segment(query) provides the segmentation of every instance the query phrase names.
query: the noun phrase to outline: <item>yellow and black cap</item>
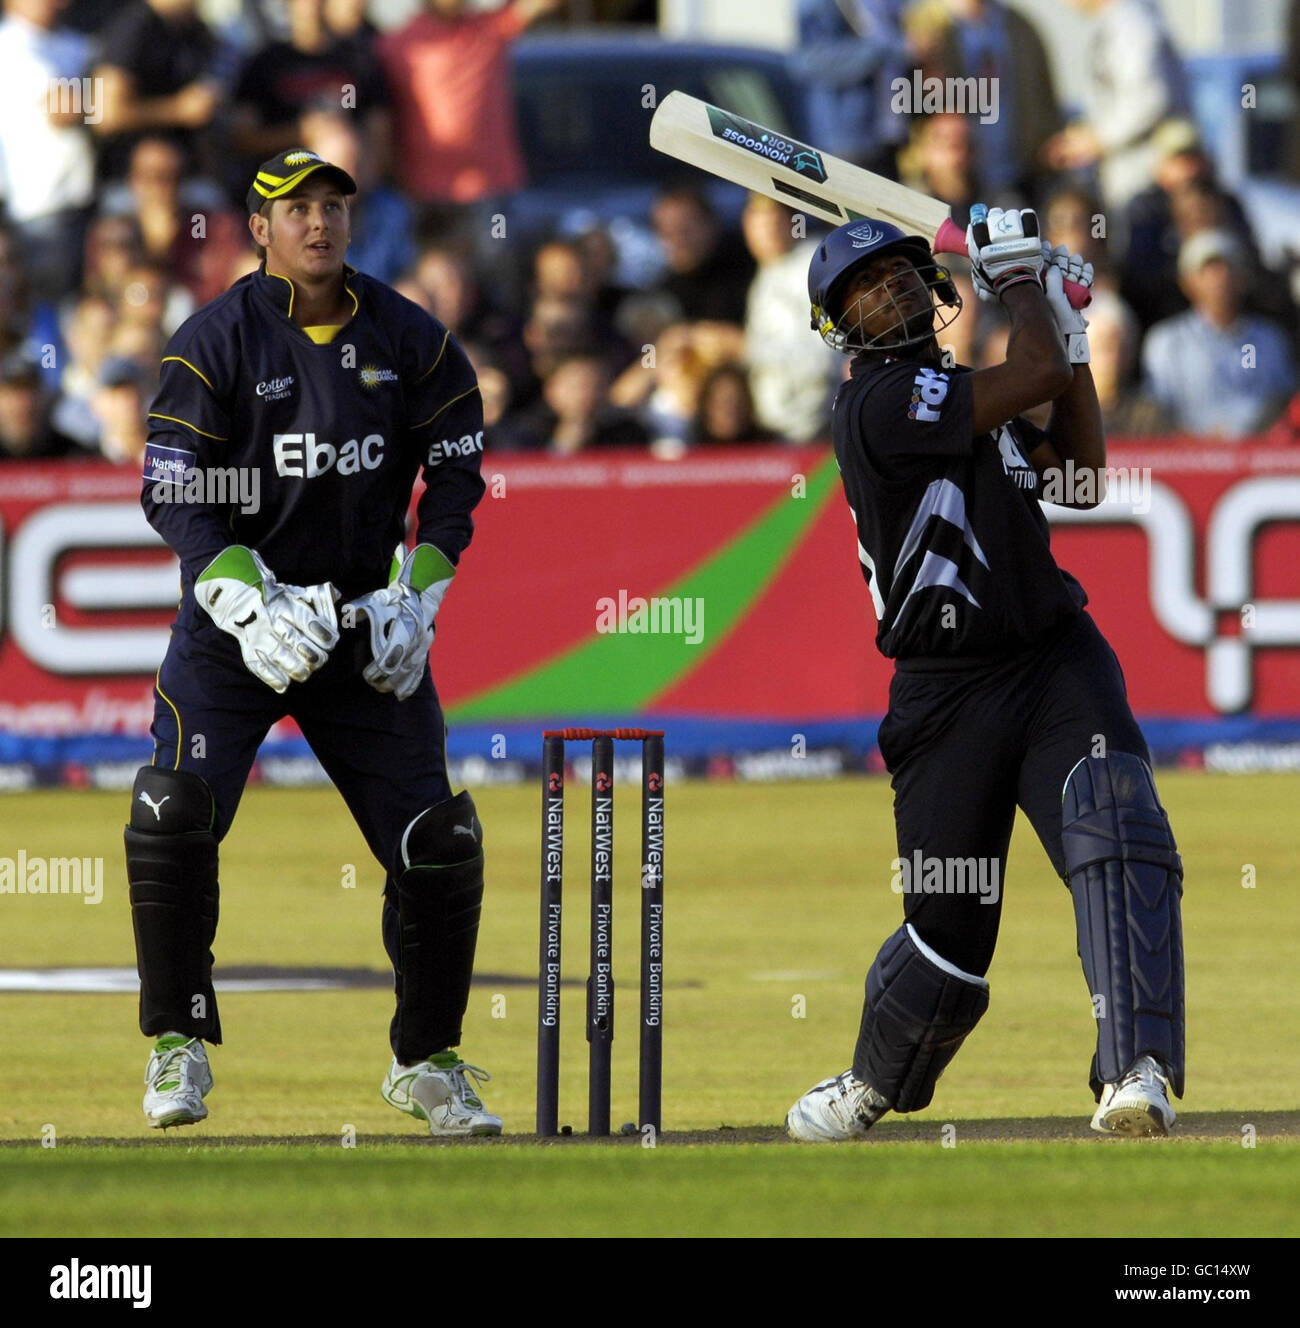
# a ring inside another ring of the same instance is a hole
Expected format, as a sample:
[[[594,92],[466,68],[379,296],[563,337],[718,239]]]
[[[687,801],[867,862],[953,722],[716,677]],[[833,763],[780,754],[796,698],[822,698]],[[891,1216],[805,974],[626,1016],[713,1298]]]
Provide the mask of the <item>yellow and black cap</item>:
[[[288,150],[262,164],[245,199],[250,214],[255,213],[269,200],[290,195],[306,179],[314,173],[323,170],[331,173],[338,183],[344,196],[357,194],[357,185],[351,176],[341,168],[327,162],[316,154],[305,149],[298,148]]]

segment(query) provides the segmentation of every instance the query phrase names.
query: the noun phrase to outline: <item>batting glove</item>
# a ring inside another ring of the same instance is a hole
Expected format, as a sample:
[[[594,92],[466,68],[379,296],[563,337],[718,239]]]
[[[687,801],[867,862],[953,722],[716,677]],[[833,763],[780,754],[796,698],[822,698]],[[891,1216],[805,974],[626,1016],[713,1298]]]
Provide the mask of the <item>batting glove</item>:
[[[1071,364],[1090,363],[1090,352],[1086,334],[1087,322],[1080,311],[1073,308],[1064,290],[1064,283],[1068,281],[1076,283],[1091,291],[1094,276],[1093,265],[1084,261],[1081,255],[1069,253],[1064,245],[1053,248],[1044,242],[1044,288],[1057,325],[1065,340],[1069,360]]]
[[[1040,285],[1044,262],[1036,213],[1031,209],[1015,210],[987,209],[980,203],[971,207],[971,219],[966,238],[973,283],[981,299],[987,301],[1000,300],[1012,286],[1030,281]]]
[[[308,587],[280,585],[255,549],[237,545],[227,548],[204,569],[195,582],[195,598],[216,624],[237,640],[247,669],[279,694],[284,692],[291,681],[303,682],[324,663],[339,637],[335,608],[337,593],[329,583]]]
[[[365,614],[369,620],[372,661],[363,671],[363,678],[379,692],[393,692],[400,702],[413,695],[423,679],[435,633],[435,616],[455,571],[444,555],[432,545],[420,544],[399,564],[394,556],[392,580],[387,588],[370,592],[350,602],[344,610]]]

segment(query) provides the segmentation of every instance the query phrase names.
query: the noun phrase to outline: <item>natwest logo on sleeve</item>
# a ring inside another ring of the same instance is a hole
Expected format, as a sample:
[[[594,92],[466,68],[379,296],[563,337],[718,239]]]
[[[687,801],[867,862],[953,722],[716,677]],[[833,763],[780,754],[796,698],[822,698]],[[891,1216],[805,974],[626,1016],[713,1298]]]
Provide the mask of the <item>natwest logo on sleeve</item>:
[[[349,475],[378,468],[383,461],[384,440],[381,435],[372,434],[359,441],[353,438],[338,448],[326,441],[318,441],[314,433],[273,434],[273,453],[277,474],[286,477],[316,477],[336,468],[340,475]]]

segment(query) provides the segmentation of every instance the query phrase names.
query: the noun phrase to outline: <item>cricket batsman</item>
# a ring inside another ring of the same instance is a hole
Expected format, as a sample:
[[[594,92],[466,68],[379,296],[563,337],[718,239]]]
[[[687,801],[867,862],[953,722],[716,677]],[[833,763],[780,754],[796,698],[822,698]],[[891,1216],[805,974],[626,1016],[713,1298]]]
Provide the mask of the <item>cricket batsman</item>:
[[[155,1043],[145,1074],[144,1118],[157,1128],[205,1119],[213,1080],[205,1044],[223,1041],[211,970],[218,913],[218,847],[232,822],[258,746],[274,723],[291,716],[343,797],[385,875],[381,934],[395,973],[396,1011],[389,1030],[393,1061],[380,1091],[389,1104],[426,1122],[434,1135],[499,1134],[503,1122],[485,1108],[473,1084],[490,1077],[456,1054],[471,979],[484,881],[482,829],[470,793],[452,794],[446,769],[444,720],[428,667],[437,611],[473,532],[472,513],[481,496],[482,407],[475,373],[448,330],[390,288],[345,264],[353,178],[311,152],[294,149],[263,164],[248,193],[249,227],[265,262],[183,323],[165,350],[159,392],[151,405],[142,501],[148,519],[180,558],[182,597],[156,684],[153,761],[136,775],[124,842],[140,983],[140,1027]],[[267,850],[271,863],[291,860],[307,828],[289,827]],[[425,479],[413,549],[405,547],[406,516],[417,474]],[[227,487],[259,500],[233,503],[217,480],[238,473],[257,482]]]
[[[939,1077],[985,1012],[1003,895],[961,890],[962,870],[985,861],[1002,882],[1016,807],[1022,808],[1074,901],[1078,948],[1098,1028],[1089,1081],[1096,1104],[1091,1128],[1115,1135],[1166,1135],[1176,1118],[1167,1090],[1184,1093],[1184,1008],[1180,856],[1153,781],[1148,748],[1130,710],[1120,663],[1085,608],[1086,592],[1053,558],[1040,499],[1082,508],[1097,506],[1106,446],[1089,364],[1086,323],[1064,297],[1064,279],[1091,285],[1091,265],[1040,241],[1035,213],[975,207],[967,239],[974,284],[982,300],[1000,301],[1012,320],[1006,361],[981,371],[945,366],[935,335],[960,311],[960,296],[924,240],[879,220],[854,221],[831,232],[813,256],[808,277],[814,327],[830,345],[855,357],[833,407],[833,442],[878,623],[876,646],[896,664],[878,742],[893,784],[899,868],[923,867],[926,882],[901,877],[905,917],[871,964],[852,1068],[813,1087],[789,1109],[787,1131],[801,1141],[861,1138],[886,1111],[913,1112],[928,1106]],[[1022,411],[1053,402],[1046,432],[1021,417]]]

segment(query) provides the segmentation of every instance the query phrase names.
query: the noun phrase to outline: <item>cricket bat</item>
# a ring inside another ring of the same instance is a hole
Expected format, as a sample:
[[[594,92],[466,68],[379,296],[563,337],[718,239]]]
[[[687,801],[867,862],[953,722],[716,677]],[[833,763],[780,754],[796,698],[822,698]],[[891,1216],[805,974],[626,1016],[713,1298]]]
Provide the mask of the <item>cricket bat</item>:
[[[952,221],[949,207],[942,202],[682,92],[673,90],[659,103],[650,125],[650,144],[654,149],[835,225],[866,217],[881,219],[928,240],[935,253],[967,255],[966,234]],[[1072,307],[1086,307],[1091,292],[1075,283],[1064,283]]]

